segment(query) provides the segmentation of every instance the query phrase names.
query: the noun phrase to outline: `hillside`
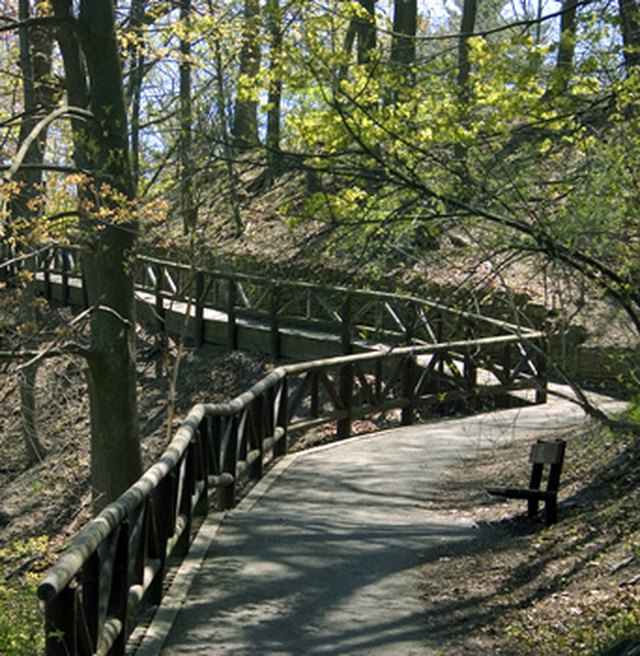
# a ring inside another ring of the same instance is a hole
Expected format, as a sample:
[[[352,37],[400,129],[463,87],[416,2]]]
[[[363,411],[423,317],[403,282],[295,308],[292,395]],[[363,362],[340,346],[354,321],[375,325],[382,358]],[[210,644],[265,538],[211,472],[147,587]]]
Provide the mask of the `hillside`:
[[[442,483],[440,493],[431,505],[437,512],[477,522],[481,538],[465,544],[430,550],[422,571],[422,592],[427,620],[435,636],[446,645],[442,653],[458,656],[477,654],[500,654],[504,656],[583,656],[637,654],[640,649],[640,441],[637,436],[615,434],[590,421],[552,436],[567,439],[567,453],[560,494],[559,523],[546,529],[541,521],[528,520],[524,501],[499,502],[484,492],[485,484],[522,484],[530,474],[527,459],[528,444],[513,443],[470,465],[459,466]],[[623,640],[634,641],[635,647],[620,645]]]

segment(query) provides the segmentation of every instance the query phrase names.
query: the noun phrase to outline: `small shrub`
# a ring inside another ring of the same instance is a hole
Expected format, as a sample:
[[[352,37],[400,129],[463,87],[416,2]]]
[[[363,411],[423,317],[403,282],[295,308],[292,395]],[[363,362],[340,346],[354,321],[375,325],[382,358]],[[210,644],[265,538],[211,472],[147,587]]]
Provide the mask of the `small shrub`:
[[[0,653],[4,656],[33,656],[44,651],[44,620],[41,606],[36,596],[36,591],[39,574],[33,571],[37,566],[38,562],[43,560],[48,541],[43,537],[13,543],[10,548],[0,549]]]
[[[627,409],[626,413],[630,421],[640,425],[640,394],[635,394],[628,402]]]

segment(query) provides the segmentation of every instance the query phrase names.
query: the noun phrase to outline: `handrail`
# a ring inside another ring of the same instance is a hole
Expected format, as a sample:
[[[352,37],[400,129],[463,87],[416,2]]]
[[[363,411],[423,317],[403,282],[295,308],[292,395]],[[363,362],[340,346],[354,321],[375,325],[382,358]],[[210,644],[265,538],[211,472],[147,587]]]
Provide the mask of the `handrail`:
[[[290,435],[296,430],[330,422],[335,423],[338,437],[348,437],[353,419],[401,409],[401,423],[410,424],[420,406],[446,411],[464,402],[474,409],[485,398],[503,396],[515,390],[535,389],[537,402],[545,401],[544,367],[539,366],[545,335],[536,331],[525,340],[515,334],[429,345],[391,348],[278,367],[240,395],[225,403],[194,405],[161,458],[135,484],[85,527],[39,585],[38,595],[45,603],[47,656],[88,656],[99,653],[125,654],[126,642],[142,605],[159,603],[169,559],[186,553],[197,517],[207,514],[211,492],[215,492],[217,510],[231,507],[242,485],[260,478],[265,467],[287,451]],[[479,381],[480,370],[492,371],[493,381]]]
[[[349,436],[355,419],[400,411],[399,420],[404,426],[413,422],[418,412],[476,411],[521,391],[534,390],[536,403],[546,402],[545,333],[414,297],[289,281],[201,269],[141,256],[138,289],[152,292],[158,319],[162,322],[167,302],[181,301],[193,307],[193,336],[203,339],[205,311],[218,307],[227,313],[229,346],[237,346],[237,322],[246,317],[267,318],[273,354],[277,355],[283,322],[292,318],[310,327],[334,330],[346,355],[280,366],[228,403],[194,405],[160,459],[129,489],[87,524],[41,582],[37,593],[45,604],[46,656],[92,656],[96,654],[125,654],[127,640],[145,605],[159,604],[170,563],[185,556],[197,525],[214,504],[216,511],[232,507],[246,485],[259,479],[267,466],[286,453],[294,434],[322,424],[334,424],[338,440]],[[72,292],[83,285],[76,248],[56,247],[34,254],[47,296],[59,284],[64,302],[72,302]],[[359,332],[384,337],[383,344],[354,354]],[[304,313],[294,313],[303,291]],[[1,270],[10,275],[14,263]],[[218,281],[226,281],[225,289],[217,289]],[[444,322],[445,314],[458,320]],[[288,299],[282,291],[292,290]]]
[[[459,336],[462,330],[467,337],[486,336],[506,333],[527,336],[535,331],[531,328],[409,294],[401,294],[327,285],[303,281],[281,280],[244,273],[223,271],[212,268],[195,268],[189,264],[171,262],[155,257],[141,255],[137,257],[136,291],[149,293],[146,303],[155,305],[154,321],[158,329],[165,329],[165,315],[172,312],[177,301],[191,306],[190,333],[197,345],[210,339],[205,328],[207,310],[219,310],[227,316],[228,328],[225,343],[232,348],[238,347],[239,322],[257,318],[269,327],[270,336],[266,343],[257,342],[250,346],[270,352],[274,357],[279,356],[283,330],[289,325],[332,333],[339,342],[338,352],[346,354],[357,348],[368,348],[367,340],[398,344],[447,342]],[[49,299],[57,285],[63,290],[55,296],[64,302],[86,303],[78,247],[53,245],[33,254],[39,273],[39,283]],[[2,248],[4,256],[14,255]],[[221,341],[217,334],[213,341]]]
[[[327,285],[297,280],[283,280],[241,272],[234,272],[224,271],[213,268],[196,269],[200,274],[223,279],[249,282],[273,287],[341,294],[363,299],[396,301],[400,299],[406,302],[418,303],[430,308],[468,320],[484,322],[504,331],[527,335],[536,331],[533,329],[483,315],[449,306],[413,295],[371,290],[366,290],[338,285]],[[176,263],[150,256],[140,255],[137,259],[139,263],[153,266],[168,267],[188,273],[195,273],[192,266],[182,263]]]
[[[83,567],[90,556],[108,536],[110,532],[139,506],[142,501],[177,464],[191,441],[193,427],[199,425],[205,410],[201,404],[193,407],[187,417],[182,423],[169,446],[163,453],[158,461],[145,472],[141,478],[116,500],[110,504],[89,523],[74,540],[72,545],[48,572],[46,577],[38,587],[38,596],[44,600],[51,600],[69,584],[75,573]]]

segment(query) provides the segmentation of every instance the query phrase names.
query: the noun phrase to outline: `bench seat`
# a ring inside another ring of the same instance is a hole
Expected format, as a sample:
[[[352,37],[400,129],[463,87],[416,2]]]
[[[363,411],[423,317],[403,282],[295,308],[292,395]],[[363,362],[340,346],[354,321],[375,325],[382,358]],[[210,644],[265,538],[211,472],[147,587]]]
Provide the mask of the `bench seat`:
[[[494,496],[500,496],[506,498],[527,499],[531,498],[543,501],[557,496],[557,492],[537,489],[512,487],[487,487],[486,489],[488,493]]]

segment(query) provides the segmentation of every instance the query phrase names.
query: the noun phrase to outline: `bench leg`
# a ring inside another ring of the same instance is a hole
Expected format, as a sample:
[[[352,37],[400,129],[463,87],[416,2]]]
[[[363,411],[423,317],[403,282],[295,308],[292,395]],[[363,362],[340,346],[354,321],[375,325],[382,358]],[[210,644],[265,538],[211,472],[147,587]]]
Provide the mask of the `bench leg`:
[[[527,498],[528,506],[528,515],[531,519],[532,518],[537,514],[538,510],[539,503],[537,499],[529,498],[528,500]]]
[[[551,526],[553,524],[557,522],[557,500],[555,496],[551,498],[546,500],[545,505],[545,522],[547,526]]]

